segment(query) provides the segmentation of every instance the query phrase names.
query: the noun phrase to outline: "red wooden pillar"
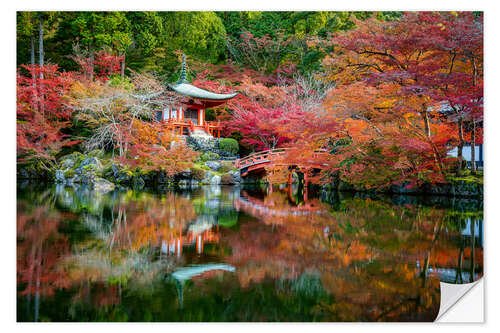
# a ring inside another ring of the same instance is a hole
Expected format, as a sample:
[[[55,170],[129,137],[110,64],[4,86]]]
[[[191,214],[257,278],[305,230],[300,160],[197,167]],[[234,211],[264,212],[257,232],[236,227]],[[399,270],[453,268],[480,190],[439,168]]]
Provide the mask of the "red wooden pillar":
[[[204,119],[203,115],[204,115],[203,109],[199,108],[201,109],[198,109],[198,121],[199,119],[198,124],[199,126],[203,126],[204,124]]]

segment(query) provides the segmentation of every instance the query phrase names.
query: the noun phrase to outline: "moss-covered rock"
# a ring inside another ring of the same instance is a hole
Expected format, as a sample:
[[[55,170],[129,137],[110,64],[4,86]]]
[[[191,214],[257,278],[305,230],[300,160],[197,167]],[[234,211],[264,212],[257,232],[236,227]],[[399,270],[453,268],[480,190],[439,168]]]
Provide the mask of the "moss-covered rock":
[[[88,158],[89,157],[93,157],[102,158],[104,155],[104,151],[100,149],[95,149],[97,150],[93,150],[87,153]]]
[[[74,177],[75,175],[75,171],[72,169],[68,169],[63,173],[64,177],[64,178],[69,179]]]

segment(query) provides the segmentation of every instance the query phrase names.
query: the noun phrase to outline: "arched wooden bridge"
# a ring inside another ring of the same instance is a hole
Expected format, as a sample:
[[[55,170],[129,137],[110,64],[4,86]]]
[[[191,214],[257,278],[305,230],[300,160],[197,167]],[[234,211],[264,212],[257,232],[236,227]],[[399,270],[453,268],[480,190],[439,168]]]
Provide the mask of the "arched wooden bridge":
[[[249,155],[236,161],[235,166],[239,170],[242,177],[246,176],[252,172],[258,172],[265,171],[266,167],[269,167],[273,165],[285,165],[290,167],[322,169],[324,166],[319,164],[312,160],[308,162],[306,166],[300,165],[292,161],[288,162],[283,160],[283,156],[290,150],[286,148],[279,148],[281,149],[268,150],[255,153]],[[317,156],[327,154],[326,150],[317,150],[312,156],[313,160]]]

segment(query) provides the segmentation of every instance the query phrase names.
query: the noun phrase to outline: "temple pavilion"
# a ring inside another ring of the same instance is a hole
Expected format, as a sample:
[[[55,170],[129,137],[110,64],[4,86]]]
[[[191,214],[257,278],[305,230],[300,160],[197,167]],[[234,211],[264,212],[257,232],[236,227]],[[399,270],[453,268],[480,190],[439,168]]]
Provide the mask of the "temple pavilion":
[[[179,104],[162,109],[153,111],[153,120],[164,123],[167,128],[179,135],[209,135],[215,137],[220,137],[222,128],[219,122],[210,122],[205,120],[206,109],[212,107],[218,106],[235,97],[239,93],[224,94],[220,94],[208,91],[189,84],[186,80],[186,72],[185,57],[183,54],[182,63],[181,76],[179,81],[173,85],[168,84],[167,88],[180,96]]]

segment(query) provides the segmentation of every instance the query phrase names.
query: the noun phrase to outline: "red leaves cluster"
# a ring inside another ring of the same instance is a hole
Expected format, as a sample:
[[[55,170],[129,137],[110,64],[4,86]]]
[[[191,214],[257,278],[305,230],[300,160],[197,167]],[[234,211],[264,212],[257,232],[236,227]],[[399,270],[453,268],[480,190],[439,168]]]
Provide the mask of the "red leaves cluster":
[[[157,123],[146,123],[134,118],[132,126],[132,130],[128,132],[122,130],[122,133],[130,133],[122,138],[129,146],[126,155],[118,159],[123,163],[135,168],[138,167],[145,171],[160,170],[164,172],[170,177],[185,170],[192,165],[193,160],[197,157],[198,153],[190,149],[173,134],[162,128],[162,125]]]
[[[73,81],[72,74],[59,71],[57,65],[31,66],[24,65],[17,73],[17,147],[18,157],[22,157],[26,152],[44,158],[51,158],[51,154],[57,151],[62,145],[76,143],[64,141],[65,135],[61,134],[61,129],[68,126],[72,110],[65,97]],[[24,75],[23,71],[28,71],[28,75]]]
[[[83,75],[87,79],[95,76],[96,79],[100,81],[105,82],[110,79],[112,75],[120,74],[121,66],[124,60],[124,56],[116,56],[108,53],[107,51],[102,50],[95,53],[94,60],[92,57],[76,56],[71,56],[71,58],[78,64]]]
[[[95,66],[96,78],[104,82],[110,79],[110,76],[120,74],[121,64],[124,60],[124,56],[118,56],[112,55],[104,51],[96,52]]]
[[[385,186],[391,183],[409,182],[417,184],[423,181],[443,182],[452,162],[446,152],[458,144],[457,121],[482,121],[482,17],[467,12],[451,13],[420,12],[405,14],[400,20],[389,22],[380,21],[373,17],[365,21],[356,20],[357,29],[336,35],[332,42],[336,53],[327,56],[323,64],[326,68],[331,79],[339,84],[324,105],[343,125],[342,132],[352,144],[334,150],[340,162],[330,164],[331,171],[340,170],[342,176],[352,182],[372,183],[376,186]]]

